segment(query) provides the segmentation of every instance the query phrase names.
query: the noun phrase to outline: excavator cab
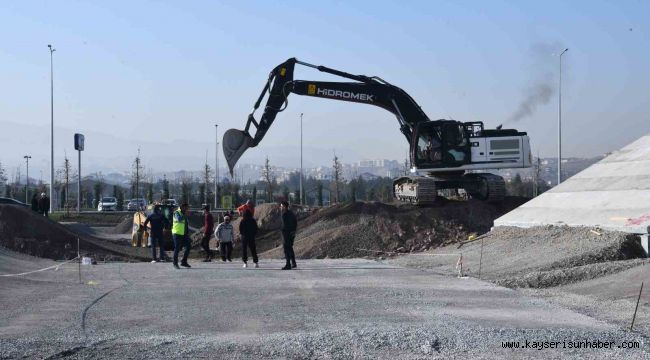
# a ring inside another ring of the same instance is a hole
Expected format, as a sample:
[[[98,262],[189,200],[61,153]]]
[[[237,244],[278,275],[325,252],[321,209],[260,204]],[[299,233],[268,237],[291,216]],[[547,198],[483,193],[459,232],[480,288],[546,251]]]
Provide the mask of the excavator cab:
[[[425,121],[420,123],[414,128],[411,155],[412,164],[418,169],[442,168],[450,168],[462,166],[471,162],[471,152],[469,138],[465,125],[461,122],[450,120]]]

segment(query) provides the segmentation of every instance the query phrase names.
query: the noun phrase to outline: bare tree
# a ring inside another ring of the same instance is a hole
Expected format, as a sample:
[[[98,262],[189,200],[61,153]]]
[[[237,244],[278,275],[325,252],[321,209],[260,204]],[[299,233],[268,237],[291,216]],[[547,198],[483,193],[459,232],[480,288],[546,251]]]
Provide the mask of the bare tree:
[[[273,202],[273,191],[275,186],[276,178],[272,169],[270,163],[268,156],[267,155],[264,168],[262,172],[262,176],[266,184],[266,202]]]
[[[212,177],[212,170],[208,163],[207,150],[206,152],[206,160],[203,171],[203,176],[204,192],[202,201],[206,204],[209,204],[209,198],[210,180]]]
[[[59,180],[64,191],[61,198],[61,203],[66,210],[69,207],[68,200],[70,196],[69,193],[69,187],[70,179],[76,176],[73,171],[72,164],[65,154],[64,161],[61,167],[57,171],[57,177]]]
[[[131,184],[132,190],[131,188],[133,198],[140,198],[140,185],[142,181],[143,175],[143,167],[141,163],[140,153],[140,149],[138,149],[138,154],[133,163],[132,168],[132,177]]]
[[[184,176],[181,180],[181,204],[185,203],[190,204],[191,200],[192,181],[191,177]]]
[[[335,202],[339,204],[340,200],[341,184],[343,180],[343,167],[335,153],[333,161],[333,175],[334,181],[332,185],[334,189],[333,190],[335,194]]]
[[[163,200],[170,198],[169,181],[166,177],[166,173],[163,178],[162,187],[162,194]]]
[[[6,183],[8,179],[6,175],[6,171],[2,165],[1,161],[0,164],[0,194],[5,194]]]
[[[98,207],[99,203],[100,202],[104,192],[105,186],[104,180],[102,175],[101,172],[100,173],[96,173],[96,181],[93,187],[94,193],[95,202],[94,207]]]

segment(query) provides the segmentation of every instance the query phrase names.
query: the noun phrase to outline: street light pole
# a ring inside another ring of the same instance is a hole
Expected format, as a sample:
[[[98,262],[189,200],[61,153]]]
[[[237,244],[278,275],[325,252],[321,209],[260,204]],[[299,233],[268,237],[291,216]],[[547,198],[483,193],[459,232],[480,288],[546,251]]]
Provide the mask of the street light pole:
[[[300,116],[300,203],[303,207],[304,206],[303,199],[305,198],[303,184],[303,113],[301,113]]]
[[[26,160],[26,182],[25,199],[26,199],[25,203],[27,204],[31,203],[29,201],[29,159],[32,157],[28,155],[23,156]]]
[[[53,191],[54,183],[54,153],[53,138],[54,140],[53,131],[53,122],[54,118],[53,113],[53,52],[56,51],[52,46],[53,45],[48,45],[51,57],[51,156],[50,191],[50,211],[54,211],[54,195]]]
[[[559,59],[559,94],[558,125],[558,153],[557,184],[559,185],[562,180],[561,163],[562,159],[561,148],[561,129],[562,109],[561,105],[562,93],[562,55],[569,49],[567,48],[560,54]]]
[[[219,178],[218,157],[218,124],[215,124],[215,175],[214,196],[214,209],[217,209],[218,203],[218,186]]]

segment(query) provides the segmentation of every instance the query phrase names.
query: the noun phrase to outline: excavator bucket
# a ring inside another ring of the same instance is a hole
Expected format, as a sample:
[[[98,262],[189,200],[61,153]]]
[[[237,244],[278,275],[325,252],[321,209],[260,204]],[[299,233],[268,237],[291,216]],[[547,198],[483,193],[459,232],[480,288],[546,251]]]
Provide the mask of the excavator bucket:
[[[246,132],[235,129],[230,129],[224,133],[223,140],[222,140],[224,156],[225,156],[231,175],[233,174],[233,169],[239,159],[248,148],[253,146],[253,139]]]

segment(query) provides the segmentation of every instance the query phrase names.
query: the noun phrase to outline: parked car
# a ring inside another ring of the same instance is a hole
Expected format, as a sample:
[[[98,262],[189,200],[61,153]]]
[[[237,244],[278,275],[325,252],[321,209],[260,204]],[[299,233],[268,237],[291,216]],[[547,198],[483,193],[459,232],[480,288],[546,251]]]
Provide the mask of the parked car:
[[[27,204],[11,198],[1,197],[0,198],[0,204],[17,205],[27,207],[31,207]]]
[[[178,207],[177,201],[175,199],[171,198],[170,199],[166,199],[162,201],[162,204],[165,205],[171,206]]]
[[[146,200],[142,198],[137,198],[139,199],[131,199],[127,206],[127,210],[130,211],[142,211],[146,209],[147,204]]]
[[[103,197],[99,203],[98,206],[98,211],[116,211],[117,209],[117,199],[114,197]]]

